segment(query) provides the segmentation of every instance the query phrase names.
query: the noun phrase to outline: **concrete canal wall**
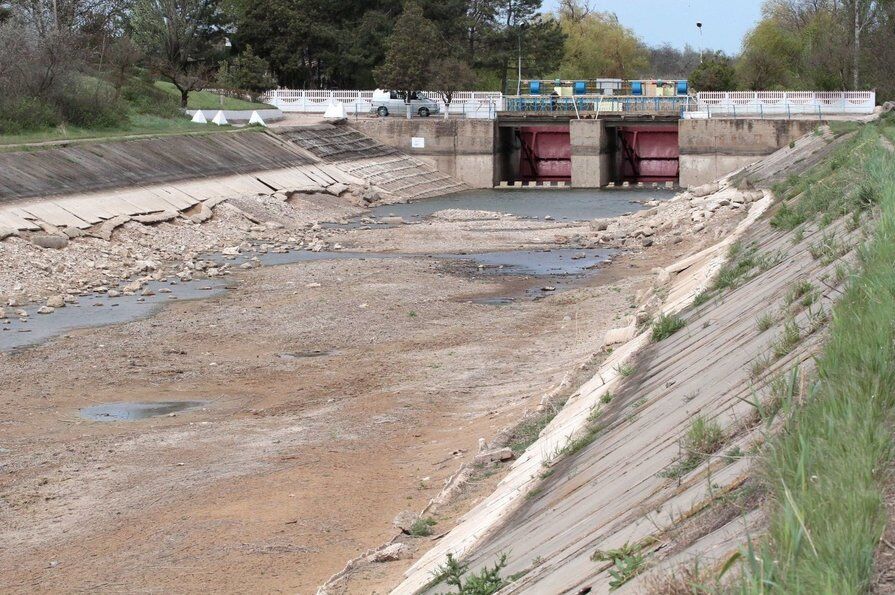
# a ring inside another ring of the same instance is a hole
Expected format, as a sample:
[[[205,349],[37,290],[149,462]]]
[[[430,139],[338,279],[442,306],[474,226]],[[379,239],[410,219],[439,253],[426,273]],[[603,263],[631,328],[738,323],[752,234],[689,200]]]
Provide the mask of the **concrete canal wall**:
[[[454,177],[475,188],[490,188],[496,185],[497,124],[492,120],[456,119],[445,120],[441,117],[434,116],[427,118],[414,118],[409,120],[398,117],[352,120],[348,124],[365,135],[426,162],[446,174]]]
[[[684,187],[701,185],[756,161],[788,145],[793,141],[811,132],[823,123],[815,119],[804,120],[731,118],[727,119],[688,119],[679,121],[680,173],[680,185]]]

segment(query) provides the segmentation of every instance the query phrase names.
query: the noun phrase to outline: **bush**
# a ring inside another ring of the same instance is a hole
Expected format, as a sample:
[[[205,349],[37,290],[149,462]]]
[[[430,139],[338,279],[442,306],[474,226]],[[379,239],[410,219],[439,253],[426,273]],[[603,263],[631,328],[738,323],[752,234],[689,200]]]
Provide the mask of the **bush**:
[[[84,128],[94,128],[99,129],[119,126],[127,121],[127,107],[117,99],[112,91],[99,85],[87,84],[72,84],[55,98],[63,119],[68,124]]]
[[[181,115],[180,104],[178,98],[156,87],[151,80],[147,81],[141,78],[134,78],[121,88],[121,95],[135,113],[156,116],[164,118],[174,118]]]
[[[652,324],[652,340],[656,342],[660,341],[670,336],[684,327],[686,323],[680,316],[673,314],[663,314]]]
[[[37,98],[22,97],[0,101],[0,134],[18,134],[55,127],[61,123],[60,113],[48,102]]]

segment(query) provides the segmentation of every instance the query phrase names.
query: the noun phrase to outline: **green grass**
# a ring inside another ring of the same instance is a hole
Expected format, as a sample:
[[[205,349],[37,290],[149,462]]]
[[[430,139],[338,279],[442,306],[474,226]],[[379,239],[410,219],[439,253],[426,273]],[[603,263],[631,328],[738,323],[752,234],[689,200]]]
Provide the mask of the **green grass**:
[[[861,165],[873,153],[879,150],[879,133],[875,126],[856,127],[857,133],[834,151],[828,159],[799,176],[793,176],[774,186],[774,193],[782,202],[771,219],[771,226],[790,231],[820,216],[822,224],[827,224],[840,216],[868,208],[877,201],[876,194],[870,186],[854,184],[856,179],[861,179],[860,173]]]
[[[716,421],[707,419],[701,416],[696,416],[681,441],[681,447],[683,454],[680,460],[663,471],[658,475],[665,478],[679,479],[697,467],[707,458],[719,449],[724,441],[724,433]]]
[[[188,109],[209,109],[242,110],[270,109],[274,106],[262,103],[255,103],[243,100],[219,95],[215,93],[207,91],[194,91],[189,94],[188,101]],[[155,81],[155,87],[168,93],[180,100],[180,93],[172,83],[163,81]]]
[[[855,272],[841,301],[834,307],[829,339],[817,361],[817,380],[803,406],[794,409],[780,433],[768,443],[762,471],[771,497],[769,534],[744,556],[745,570],[739,590],[746,593],[864,593],[870,589],[875,552],[886,523],[885,489],[895,449],[891,428],[895,400],[895,267],[895,157],[876,144],[873,151],[857,151],[840,166],[856,172],[856,179],[869,181],[878,188],[880,212],[873,240],[860,250],[861,269]],[[876,126],[864,126],[858,140],[875,140]]]
[[[764,313],[757,321],[757,327],[760,332],[764,332],[770,329],[774,322],[774,317],[769,313]]]
[[[233,129],[226,126],[221,127],[204,124],[195,124],[185,117],[170,119],[155,116],[138,114],[129,116],[129,124],[109,129],[88,129],[64,126],[44,131],[27,133],[15,135],[0,135],[0,152],[3,146],[73,140],[114,138],[118,137],[136,135],[160,135],[194,133],[212,133]]]
[[[409,530],[410,535],[416,537],[422,537],[432,535],[432,527],[438,523],[430,517],[420,517],[414,521]]]
[[[653,323],[651,335],[653,341],[658,342],[670,336],[675,333],[686,325],[685,321],[680,316],[673,314],[667,315],[663,314]]]

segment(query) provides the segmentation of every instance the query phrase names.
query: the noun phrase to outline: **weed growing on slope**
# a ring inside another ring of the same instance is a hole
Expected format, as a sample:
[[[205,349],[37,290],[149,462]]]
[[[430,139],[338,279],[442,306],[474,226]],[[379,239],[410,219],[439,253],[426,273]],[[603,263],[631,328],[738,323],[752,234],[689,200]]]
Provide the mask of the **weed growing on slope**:
[[[843,255],[848,252],[848,247],[836,238],[835,234],[828,235],[824,234],[819,242],[809,245],[809,252],[815,260],[820,260],[822,264],[827,265],[833,262]]]
[[[656,342],[660,341],[670,336],[685,326],[685,321],[679,316],[675,314],[663,314],[652,324],[652,340]]]
[[[681,440],[681,448],[684,456],[675,464],[661,472],[658,476],[674,479],[679,479],[697,467],[707,458],[722,446],[724,439],[724,434],[717,422],[698,415],[692,422],[687,432]]]
[[[712,288],[719,291],[737,286],[742,277],[748,273],[755,265],[755,247],[744,247],[739,241],[730,246],[728,253],[728,261],[720,270],[717,275]]]
[[[627,377],[631,376],[636,372],[636,368],[632,365],[628,363],[624,363],[619,365],[616,369],[619,374],[623,377]]]
[[[698,307],[702,305],[710,300],[712,296],[710,291],[704,290],[695,296],[692,304],[694,308]]]
[[[757,327],[760,332],[764,332],[770,329],[774,322],[774,317],[769,313],[765,313],[758,319],[757,323]]]
[[[493,567],[486,566],[477,573],[468,574],[468,563],[461,562],[448,553],[446,562],[435,570],[433,584],[444,583],[457,589],[456,593],[463,595],[490,595],[495,593],[508,583],[501,577],[501,573],[508,563],[507,555],[502,553]]]
[[[421,517],[416,519],[409,529],[410,536],[421,537],[432,535],[432,527],[438,523],[432,517]]]
[[[809,280],[801,280],[790,287],[784,298],[784,302],[788,306],[794,303],[805,296],[815,292],[815,286]]]
[[[627,543],[620,548],[608,550],[597,550],[591,557],[591,561],[608,561],[614,565],[609,571],[611,579],[609,583],[610,591],[618,589],[642,571],[645,566],[645,558],[641,553],[641,545]]]
[[[801,340],[801,333],[799,328],[794,319],[790,319],[785,323],[783,332],[772,347],[772,352],[775,358],[779,359],[790,353]]]

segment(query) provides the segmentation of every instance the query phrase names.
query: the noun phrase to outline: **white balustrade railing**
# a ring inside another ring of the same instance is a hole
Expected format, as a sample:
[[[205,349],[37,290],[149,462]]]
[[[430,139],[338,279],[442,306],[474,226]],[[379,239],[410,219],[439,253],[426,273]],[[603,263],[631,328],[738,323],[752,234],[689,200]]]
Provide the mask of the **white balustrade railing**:
[[[696,110],[686,113],[686,118],[736,117],[740,116],[756,117],[786,117],[812,115],[820,117],[827,115],[864,115],[873,113],[875,106],[875,91],[843,92],[768,91],[758,92],[697,92]]]
[[[278,108],[284,112],[313,113],[324,113],[329,104],[333,100],[343,103],[348,116],[370,114],[372,105],[373,90],[308,90],[276,89],[268,92],[262,96],[262,101]],[[454,93],[448,114],[462,115],[469,118],[481,118],[494,119],[498,111],[502,111],[504,107],[503,93],[495,92],[484,92],[464,91]],[[421,92],[427,97],[438,103],[443,112],[445,106],[439,92]]]

